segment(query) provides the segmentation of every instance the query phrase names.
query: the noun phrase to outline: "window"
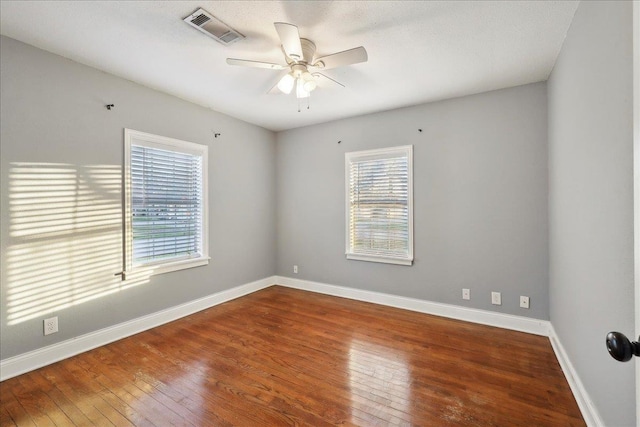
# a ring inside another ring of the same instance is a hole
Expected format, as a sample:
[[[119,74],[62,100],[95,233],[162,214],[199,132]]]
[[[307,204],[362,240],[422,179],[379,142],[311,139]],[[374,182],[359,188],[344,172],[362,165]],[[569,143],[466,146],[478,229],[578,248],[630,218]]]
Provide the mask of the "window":
[[[346,177],[346,255],[348,259],[408,265],[412,265],[413,257],[412,158],[412,145],[392,148],[346,153],[345,161]]]
[[[139,268],[150,268],[155,274],[208,264],[207,223],[207,146],[125,129],[125,274]]]

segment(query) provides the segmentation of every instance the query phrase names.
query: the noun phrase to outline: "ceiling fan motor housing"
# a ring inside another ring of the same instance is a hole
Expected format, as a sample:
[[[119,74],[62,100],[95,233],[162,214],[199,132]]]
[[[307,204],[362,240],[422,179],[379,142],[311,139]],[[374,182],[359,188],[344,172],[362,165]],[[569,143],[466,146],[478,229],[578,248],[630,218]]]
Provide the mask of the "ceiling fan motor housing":
[[[311,65],[316,51],[316,46],[313,42],[309,40],[304,38],[300,38],[301,45],[303,54],[303,59],[299,62],[304,62],[309,65]]]
[[[299,78],[301,77],[303,73],[307,72],[307,66],[304,64],[292,64],[291,67],[291,73],[295,78]]]

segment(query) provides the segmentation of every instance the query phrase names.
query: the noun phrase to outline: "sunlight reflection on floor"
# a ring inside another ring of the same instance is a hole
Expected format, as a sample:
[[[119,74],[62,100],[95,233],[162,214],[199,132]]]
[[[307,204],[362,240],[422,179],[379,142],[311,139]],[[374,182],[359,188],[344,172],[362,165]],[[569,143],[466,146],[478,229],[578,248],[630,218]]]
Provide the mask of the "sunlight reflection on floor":
[[[362,340],[354,339],[350,343],[349,360],[349,365],[352,417],[352,422],[359,425],[410,425],[411,374],[404,355],[391,348]]]

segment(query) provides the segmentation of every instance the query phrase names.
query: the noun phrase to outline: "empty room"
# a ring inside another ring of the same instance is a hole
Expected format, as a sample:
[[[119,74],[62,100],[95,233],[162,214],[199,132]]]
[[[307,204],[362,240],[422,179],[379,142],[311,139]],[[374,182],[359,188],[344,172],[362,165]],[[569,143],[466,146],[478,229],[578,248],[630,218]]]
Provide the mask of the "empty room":
[[[640,2],[626,1],[0,1],[0,426],[640,426],[640,205]]]

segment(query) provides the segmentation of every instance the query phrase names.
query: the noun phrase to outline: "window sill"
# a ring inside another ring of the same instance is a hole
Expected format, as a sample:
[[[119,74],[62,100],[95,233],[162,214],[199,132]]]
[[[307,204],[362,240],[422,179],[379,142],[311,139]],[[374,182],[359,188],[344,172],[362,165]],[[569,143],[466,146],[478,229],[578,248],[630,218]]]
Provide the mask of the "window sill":
[[[382,263],[411,266],[413,262],[413,258],[396,258],[365,255],[347,253],[345,258],[352,260],[357,260],[362,261]]]
[[[140,273],[144,273],[146,277],[149,276],[187,269],[207,265],[209,264],[210,257],[202,257],[200,258],[188,259],[176,261],[153,264],[146,264],[134,267],[131,269],[124,272],[124,279],[127,280],[127,275],[136,276]]]

